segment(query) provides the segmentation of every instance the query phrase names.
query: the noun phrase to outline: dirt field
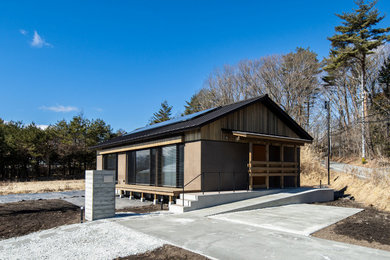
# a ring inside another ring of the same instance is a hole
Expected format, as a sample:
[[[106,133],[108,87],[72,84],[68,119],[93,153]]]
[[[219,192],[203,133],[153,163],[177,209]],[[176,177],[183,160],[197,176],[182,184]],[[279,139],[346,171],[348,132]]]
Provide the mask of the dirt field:
[[[78,223],[80,223],[80,208],[68,202],[61,200],[31,200],[11,203],[0,204],[0,239],[4,239],[24,235],[41,230],[48,229],[63,225]],[[134,207],[117,210],[119,212],[124,212],[145,213],[159,211],[161,210],[161,205],[150,205],[146,206]],[[168,210],[168,205],[164,204],[163,210]]]
[[[84,180],[60,180],[56,181],[43,181],[21,182],[0,182],[0,195],[14,194],[23,193],[32,193],[55,192],[62,191],[79,190],[83,190],[85,186]]]
[[[4,239],[24,235],[41,230],[48,229],[63,225],[76,223],[80,223],[80,208],[72,204],[62,200],[35,200],[33,201],[24,201],[4,204],[0,204],[0,239]]]
[[[178,259],[183,260],[206,260],[210,258],[208,258],[203,256],[186,250],[181,248],[170,245],[163,245],[165,246],[155,249],[156,250],[146,252],[142,254],[135,255],[119,258],[116,259],[125,260],[136,260],[140,259],[145,260],[174,260]]]
[[[363,211],[323,229],[313,234],[315,237],[347,243],[390,251],[390,213],[386,212],[380,211],[372,207],[366,207],[359,203],[348,199],[340,199],[332,202],[320,203],[321,204],[343,207],[363,208]]]
[[[158,205],[151,205],[145,206],[133,207],[116,210],[118,212],[126,212],[143,213],[148,213],[150,212],[161,211],[161,204],[156,204]],[[163,204],[163,210],[167,210],[169,209],[167,204]]]

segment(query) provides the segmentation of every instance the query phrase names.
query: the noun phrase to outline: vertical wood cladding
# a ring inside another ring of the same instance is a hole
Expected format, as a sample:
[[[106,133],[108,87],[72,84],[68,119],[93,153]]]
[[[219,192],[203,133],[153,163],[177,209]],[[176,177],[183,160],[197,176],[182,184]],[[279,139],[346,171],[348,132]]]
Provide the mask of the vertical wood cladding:
[[[231,141],[229,136],[223,133],[221,129],[229,129],[259,133],[265,134],[291,137],[298,138],[298,135],[285,124],[272,112],[265,106],[260,103],[256,103],[225,116],[213,122],[202,127],[200,133],[203,140],[218,140]]]

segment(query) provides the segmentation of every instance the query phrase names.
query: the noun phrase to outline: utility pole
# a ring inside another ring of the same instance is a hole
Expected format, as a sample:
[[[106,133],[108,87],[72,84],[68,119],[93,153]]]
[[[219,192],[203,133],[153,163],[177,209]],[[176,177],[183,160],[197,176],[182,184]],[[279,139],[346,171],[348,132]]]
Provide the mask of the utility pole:
[[[328,181],[328,185],[330,185],[330,103],[329,101],[325,101],[325,108],[327,111],[327,129],[328,141],[327,158],[327,163]]]
[[[366,98],[364,86],[364,76],[362,72],[361,79],[361,110],[362,128],[361,130],[362,134],[362,163],[366,162],[365,161],[366,154],[365,147],[365,112]]]

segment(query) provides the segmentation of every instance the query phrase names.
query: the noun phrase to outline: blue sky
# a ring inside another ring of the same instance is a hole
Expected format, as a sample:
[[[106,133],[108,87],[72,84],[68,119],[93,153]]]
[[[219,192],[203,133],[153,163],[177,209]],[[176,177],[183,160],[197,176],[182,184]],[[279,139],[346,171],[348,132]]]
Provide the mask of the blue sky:
[[[81,112],[88,118],[102,118],[116,130],[120,128],[129,131],[146,124],[165,98],[174,108],[174,116],[184,111],[185,100],[202,87],[210,72],[227,64],[234,64],[243,59],[251,59],[274,54],[288,53],[298,47],[309,47],[319,54],[320,59],[329,53],[329,44],[327,37],[334,33],[334,27],[341,21],[333,14],[348,11],[355,7],[353,0],[303,1],[125,1],[0,1],[0,88],[1,92],[0,117],[6,121],[21,120],[25,123],[35,122],[40,125],[52,124],[62,119],[70,119]],[[380,0],[377,7],[382,14],[390,14],[390,1]],[[389,25],[390,17],[386,17],[381,26]]]

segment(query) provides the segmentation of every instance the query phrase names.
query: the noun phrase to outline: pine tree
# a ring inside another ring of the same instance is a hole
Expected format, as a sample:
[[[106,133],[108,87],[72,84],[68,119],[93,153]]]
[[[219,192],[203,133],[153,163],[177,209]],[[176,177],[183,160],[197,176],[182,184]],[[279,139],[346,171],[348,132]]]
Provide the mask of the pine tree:
[[[385,96],[390,99],[390,55],[384,62],[379,72],[378,81],[381,85],[382,84],[383,91]]]
[[[373,53],[375,49],[384,44],[385,42],[390,40],[390,36],[386,35],[390,31],[390,27],[384,28],[374,28],[382,19],[383,21],[384,16],[380,16],[378,10],[374,7],[377,1],[369,2],[363,0],[359,0],[355,2],[359,7],[352,12],[340,14],[336,14],[339,18],[343,20],[342,25],[335,27],[336,34],[333,36],[328,38],[331,42],[331,50],[327,65],[324,69],[330,73],[349,62],[353,62],[359,67],[360,77],[362,104],[362,110],[361,114],[362,122],[362,161],[365,162],[365,123],[364,119],[367,110],[365,106],[367,105],[366,99],[367,95],[366,83],[366,79],[368,56]]]
[[[183,115],[187,115],[195,113],[201,111],[201,106],[198,95],[196,94],[195,94],[191,97],[190,101],[186,101],[185,110]]]
[[[151,125],[169,120],[171,119],[171,114],[172,106],[169,106],[167,101],[165,99],[165,101],[161,103],[161,107],[158,112],[154,113],[152,118],[150,121],[150,125]]]

